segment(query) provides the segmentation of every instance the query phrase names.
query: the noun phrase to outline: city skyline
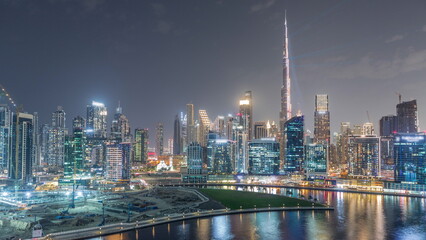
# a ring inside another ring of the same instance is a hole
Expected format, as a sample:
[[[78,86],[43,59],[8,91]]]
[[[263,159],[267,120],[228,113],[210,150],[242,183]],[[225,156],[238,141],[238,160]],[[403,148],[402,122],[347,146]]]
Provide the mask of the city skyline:
[[[13,22],[16,29],[5,28],[5,35],[0,39],[7,48],[2,58],[5,74],[2,84],[10,93],[18,105],[22,104],[26,112],[39,112],[40,123],[48,123],[51,112],[60,104],[68,115],[67,128],[71,126],[70,119],[84,114],[85,106],[93,100],[105,103],[109,113],[113,113],[118,101],[122,101],[123,111],[128,117],[132,128],[147,128],[153,132],[158,121],[164,122],[166,139],[171,138],[174,116],[179,112],[185,112],[186,103],[193,103],[195,110],[206,109],[212,121],[218,115],[235,114],[238,110],[238,100],[244,91],[253,91],[254,121],[278,120],[280,93],[277,89],[282,83],[282,54],[284,9],[287,9],[290,44],[291,72],[293,87],[293,114],[300,108],[306,117],[306,129],[313,131],[314,94],[329,94],[332,132],[336,132],[341,121],[349,121],[353,124],[361,124],[368,121],[366,111],[370,112],[377,134],[379,117],[395,113],[395,104],[399,101],[395,92],[401,92],[404,102],[416,98],[419,106],[424,106],[425,98],[421,92],[426,64],[426,50],[418,42],[426,38],[425,23],[419,16],[421,9],[395,3],[374,25],[385,24],[380,34],[372,32],[372,27],[361,28],[363,18],[372,19],[372,11],[381,7],[380,1],[372,5],[372,10],[366,10],[366,16],[354,18],[356,24],[349,29],[341,27],[353,16],[342,16],[353,8],[366,3],[328,1],[320,6],[303,9],[296,4],[271,1],[271,5],[255,2],[219,3],[213,2],[207,4],[215,7],[211,15],[204,18],[198,15],[207,11],[206,6],[199,6],[198,10],[184,10],[191,14],[196,14],[198,21],[217,27],[229,28],[221,21],[214,23],[211,18],[229,9],[242,8],[233,16],[238,19],[228,27],[246,36],[262,29],[261,35],[265,38],[244,42],[235,34],[227,33],[221,37],[211,36],[214,30],[195,28],[180,16],[173,15],[171,3],[135,4],[135,8],[155,12],[149,18],[156,20],[159,25],[137,31],[132,20],[141,20],[129,11],[118,24],[128,27],[128,39],[117,39],[114,33],[118,26],[113,29],[98,29],[99,33],[107,34],[110,30],[111,35],[94,50],[86,53],[93,63],[86,66],[75,64],[73,70],[60,63],[51,62],[53,56],[73,64],[83,56],[84,50],[93,45],[88,39],[80,39],[75,55],[65,51],[57,45],[62,42],[67,43],[66,36],[76,40],[71,27],[64,31],[57,31],[41,45],[44,55],[33,48],[43,39],[34,37],[34,42],[28,41],[28,31],[20,24],[33,19],[35,30],[51,30],[62,25],[70,27],[74,26],[67,17],[73,16],[80,22],[91,16],[95,18],[85,30],[95,30],[107,19],[104,15],[109,12],[112,19],[119,18],[120,9],[111,9],[111,4],[99,2],[93,6],[61,2],[47,5],[43,10],[31,5],[24,8],[18,3],[2,3],[14,16],[4,12],[3,16]],[[153,45],[135,42],[143,31],[148,31],[165,49],[155,49],[160,56],[170,50],[179,55],[179,51],[164,39],[169,36],[193,55],[194,49],[202,48],[206,53],[219,49],[232,49],[229,61],[222,63],[218,60],[227,56],[226,52],[192,57],[206,62],[194,68],[183,67],[175,61],[166,60],[160,64],[155,57],[151,63],[130,53],[131,46],[139,53],[149,52],[146,48]],[[184,31],[177,31],[180,27],[187,27],[190,32],[204,34],[212,38],[205,45],[189,47],[190,40]],[[17,56],[25,56],[23,49],[34,52],[33,57],[23,61],[22,65],[31,64],[39,58],[40,62],[26,69],[30,77],[16,71]],[[71,8],[70,12],[56,24],[50,23],[44,29],[36,28],[53,16],[49,10],[61,10],[66,7]],[[392,13],[396,12],[397,8],[401,17],[395,26],[406,24],[405,28],[389,29]],[[155,106],[147,104],[154,97],[148,95],[164,89]],[[170,66],[176,81],[158,71],[162,68]],[[419,130],[423,130],[424,111],[419,107]],[[26,88],[38,91],[40,97],[33,101]],[[104,61],[93,56],[100,52],[112,55]],[[134,85],[142,89],[148,88],[147,94],[133,93]],[[142,81],[133,75],[141,69],[150,73],[141,75]],[[258,64],[260,71],[247,71],[252,64]],[[206,67],[212,63],[216,74],[209,74]],[[27,14],[29,10],[34,10],[25,20],[18,14]],[[393,56],[393,62],[384,62],[385,56]],[[163,19],[170,19],[169,29],[163,23]],[[375,66],[379,71],[369,71],[368,65]],[[40,17],[44,10],[48,13],[45,19]],[[339,25],[333,24],[338,18],[343,22]],[[350,34],[353,39],[347,39],[343,33]],[[108,115],[109,128],[113,114]],[[191,85],[181,78],[191,79]],[[156,79],[161,83],[150,86]],[[138,59],[146,64],[136,65]],[[117,59],[123,59],[122,65],[117,63]],[[371,34],[357,38],[358,34]],[[314,70],[319,73],[315,76],[311,76]],[[321,58],[321,64],[314,63]],[[397,65],[398,71],[391,70]],[[154,66],[155,71],[147,71]],[[22,79],[35,79],[30,82]],[[201,91],[208,88],[214,91]],[[226,66],[232,61],[232,67]],[[175,87],[165,88],[169,84]],[[97,80],[88,81],[90,77]],[[371,96],[373,92],[379,96]],[[339,85],[337,91],[334,85]]]

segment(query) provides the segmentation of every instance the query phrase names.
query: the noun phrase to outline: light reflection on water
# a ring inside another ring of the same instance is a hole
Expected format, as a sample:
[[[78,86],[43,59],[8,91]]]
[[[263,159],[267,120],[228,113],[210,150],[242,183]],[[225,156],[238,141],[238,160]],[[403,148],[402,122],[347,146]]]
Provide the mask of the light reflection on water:
[[[139,229],[138,239],[217,239],[221,240],[234,239],[317,239],[361,239],[426,239],[426,199],[394,196],[387,196],[368,194],[348,193],[313,190],[307,190],[271,188],[244,188],[238,187],[238,190],[265,192],[281,195],[287,195],[287,190],[291,190],[294,197],[301,195],[317,198],[321,202],[326,202],[335,207],[335,211],[315,211],[268,212],[249,214],[239,214],[198,219],[161,225],[151,228]],[[136,239],[136,231],[131,231],[121,235],[111,235],[103,239]]]

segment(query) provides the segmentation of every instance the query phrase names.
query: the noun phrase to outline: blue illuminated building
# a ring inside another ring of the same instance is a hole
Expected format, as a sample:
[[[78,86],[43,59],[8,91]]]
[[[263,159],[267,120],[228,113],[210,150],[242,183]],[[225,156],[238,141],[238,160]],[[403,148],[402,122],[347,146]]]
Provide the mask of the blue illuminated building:
[[[285,151],[284,168],[285,172],[290,174],[295,173],[303,173],[304,148],[304,115],[301,116],[296,116],[290,119],[285,123],[284,127],[285,141]]]
[[[395,167],[395,181],[400,182],[408,182],[420,184],[426,184],[426,133],[399,133],[394,135],[394,145]]]

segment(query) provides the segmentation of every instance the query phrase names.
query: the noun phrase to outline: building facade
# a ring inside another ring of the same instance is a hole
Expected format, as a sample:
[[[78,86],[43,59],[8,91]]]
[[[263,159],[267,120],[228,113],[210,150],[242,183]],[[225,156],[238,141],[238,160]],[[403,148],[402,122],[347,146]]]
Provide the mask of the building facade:
[[[284,171],[289,174],[302,174],[304,165],[303,163],[304,159],[304,116],[295,116],[287,121],[285,124],[285,141],[286,153],[284,163]]]
[[[263,138],[259,139],[255,139],[248,143],[248,156],[249,160],[248,173],[255,175],[278,175],[280,168],[280,160],[279,158],[280,154],[279,147],[279,143],[273,138]]]
[[[394,146],[395,168],[395,181],[400,182],[404,182],[422,184],[426,184],[426,133],[412,133],[406,134],[402,133],[394,134]]]

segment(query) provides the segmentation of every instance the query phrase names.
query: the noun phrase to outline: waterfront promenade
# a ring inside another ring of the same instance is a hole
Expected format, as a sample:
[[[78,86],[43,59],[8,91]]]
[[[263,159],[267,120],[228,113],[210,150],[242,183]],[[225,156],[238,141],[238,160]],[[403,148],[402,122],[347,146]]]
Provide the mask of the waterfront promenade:
[[[159,218],[155,218],[143,221],[128,223],[119,223],[96,227],[68,231],[64,232],[52,233],[40,239],[51,240],[80,239],[84,239],[108,235],[111,234],[129,231],[152,226],[193,219],[200,218],[204,218],[222,215],[262,212],[277,211],[311,211],[315,210],[326,211],[334,210],[333,207],[328,206],[326,207],[278,207],[262,208],[242,209],[234,210],[224,209],[201,211],[183,214],[176,214]]]
[[[307,186],[291,185],[265,184],[258,184],[236,183],[171,183],[169,184],[159,184],[158,186],[170,187],[171,186],[178,187],[176,186],[189,187],[212,186],[217,186],[240,187],[248,187],[281,188],[286,188],[303,189],[312,190],[331,191],[338,192],[357,193],[372,194],[381,195],[396,196],[409,197],[413,197],[426,198],[426,194],[420,194],[398,193],[392,192],[376,191],[362,190],[350,189],[340,188],[318,187]]]

